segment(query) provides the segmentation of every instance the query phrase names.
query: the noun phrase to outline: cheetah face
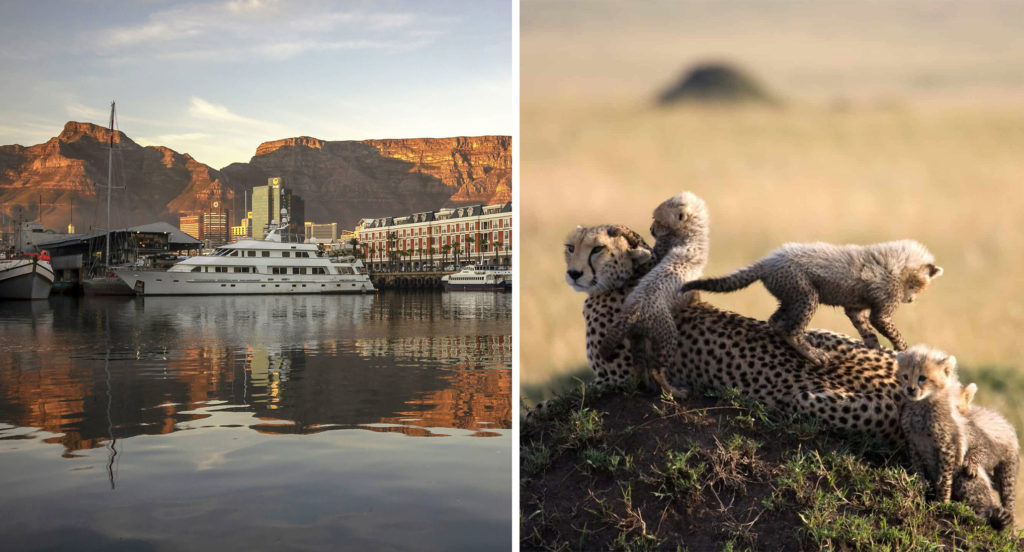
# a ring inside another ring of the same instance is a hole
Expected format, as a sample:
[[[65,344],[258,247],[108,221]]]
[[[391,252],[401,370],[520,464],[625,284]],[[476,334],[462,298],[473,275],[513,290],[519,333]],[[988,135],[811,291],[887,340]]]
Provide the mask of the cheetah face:
[[[911,303],[915,300],[916,296],[928,288],[932,281],[943,273],[943,268],[930,263],[909,270],[905,276],[904,280],[903,301],[906,303]]]
[[[917,345],[897,354],[898,367],[897,376],[908,399],[915,401],[923,400],[945,389],[955,377],[956,359],[938,350],[922,345]]]
[[[651,234],[657,238],[661,238],[670,235],[678,235],[690,228],[706,228],[708,224],[708,214],[707,207],[704,201],[696,195],[687,191],[672,197],[660,204],[654,211],[652,224],[650,230]]]
[[[622,287],[631,278],[636,267],[651,260],[652,254],[650,248],[637,233],[623,226],[609,225],[596,227],[578,227],[570,234],[565,243],[566,281],[574,290],[587,293],[591,295]]]

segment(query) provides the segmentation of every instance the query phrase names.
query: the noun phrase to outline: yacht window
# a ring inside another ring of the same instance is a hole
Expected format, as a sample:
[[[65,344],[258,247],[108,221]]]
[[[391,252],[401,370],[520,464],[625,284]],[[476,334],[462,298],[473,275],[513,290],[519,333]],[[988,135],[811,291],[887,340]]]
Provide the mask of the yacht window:
[[[236,250],[231,250],[229,256],[237,257],[238,255],[238,251]]]
[[[304,267],[293,267],[292,270],[292,274],[306,274],[307,272],[306,268]]]
[[[227,267],[222,266],[219,266],[215,267],[215,272],[221,273],[223,272],[227,272]]]
[[[200,272],[202,271],[202,267],[198,266],[192,268],[191,272]]]
[[[252,250],[248,250],[250,251],[247,251],[247,256],[250,257],[255,257],[256,255],[256,251]]]
[[[263,257],[270,257],[270,252],[268,251],[261,251],[262,258]]]
[[[287,251],[283,251],[282,253],[282,257],[290,257],[290,252]]]
[[[272,267],[272,274],[286,274],[288,270],[284,267]]]

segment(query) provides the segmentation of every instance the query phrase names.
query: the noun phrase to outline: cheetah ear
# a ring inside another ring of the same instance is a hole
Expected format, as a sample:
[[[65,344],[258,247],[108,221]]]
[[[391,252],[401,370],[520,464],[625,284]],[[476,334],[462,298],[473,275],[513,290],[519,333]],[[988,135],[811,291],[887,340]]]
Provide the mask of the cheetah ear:
[[[926,267],[929,278],[935,278],[942,275],[943,271],[942,267],[937,266],[934,264],[927,264]]]
[[[633,247],[628,252],[635,265],[639,265],[649,261],[653,257],[653,253],[649,249],[640,247]]]
[[[943,366],[943,371],[945,376],[948,377],[951,375],[953,369],[956,365],[955,357],[951,356],[948,356],[941,361]]]
[[[975,383],[971,383],[962,389],[962,398],[965,405],[970,405],[974,398],[978,388]]]

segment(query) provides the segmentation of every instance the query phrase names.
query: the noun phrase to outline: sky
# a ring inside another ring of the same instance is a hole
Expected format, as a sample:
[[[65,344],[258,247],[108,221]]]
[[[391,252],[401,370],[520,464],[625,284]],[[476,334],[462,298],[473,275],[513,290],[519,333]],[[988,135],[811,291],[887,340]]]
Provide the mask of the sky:
[[[111,100],[117,102],[118,128],[139,144],[165,146],[219,169],[233,162],[248,162],[261,142],[296,136],[311,136],[327,140],[434,137],[514,133],[515,119],[511,0],[407,1],[236,0],[201,2],[113,1],[0,2],[0,144],[34,145],[57,135],[68,120],[107,125]]]

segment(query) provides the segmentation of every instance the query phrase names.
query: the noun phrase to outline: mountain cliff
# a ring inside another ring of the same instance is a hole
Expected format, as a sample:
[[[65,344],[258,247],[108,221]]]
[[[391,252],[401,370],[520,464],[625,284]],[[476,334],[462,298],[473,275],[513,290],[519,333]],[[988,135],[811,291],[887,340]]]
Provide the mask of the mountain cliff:
[[[112,226],[122,226],[162,220],[177,225],[179,215],[213,208],[214,203],[231,210],[234,222],[243,211],[242,191],[265,183],[269,177],[283,177],[283,183],[306,201],[306,219],[317,222],[338,221],[342,227],[351,228],[361,218],[417,212],[453,205],[502,203],[511,199],[511,138],[506,136],[330,141],[309,137],[289,138],[262,143],[248,163],[234,163],[218,171],[189,156],[161,146],[140,146],[119,130],[115,135],[114,178]],[[60,134],[42,144],[26,147],[19,145],[0,146],[0,211],[13,219],[42,220],[47,227],[64,228],[72,220],[79,232],[105,227],[109,130],[89,123],[68,122]]]
[[[104,228],[106,218],[106,190],[109,161],[109,129],[88,123],[68,122],[59,136],[34,146],[0,146],[0,201],[6,214],[14,219],[41,220],[48,228],[63,228],[73,220],[78,232]],[[112,209],[111,222],[115,227],[163,220],[177,225],[179,213],[201,208],[214,201],[230,204],[235,192],[223,186],[219,172],[185,155],[161,146],[142,147],[117,130],[114,139]]]
[[[319,222],[336,220],[344,227],[351,227],[361,218],[425,211],[453,205],[502,203],[511,200],[511,138],[506,136],[475,137],[396,139],[356,141],[325,141],[310,137],[289,138],[261,144],[248,164],[235,163],[221,170],[234,189],[250,189],[254,186],[265,184],[268,177],[283,176],[284,185],[304,198],[306,219]]]

